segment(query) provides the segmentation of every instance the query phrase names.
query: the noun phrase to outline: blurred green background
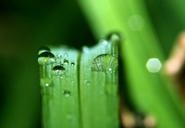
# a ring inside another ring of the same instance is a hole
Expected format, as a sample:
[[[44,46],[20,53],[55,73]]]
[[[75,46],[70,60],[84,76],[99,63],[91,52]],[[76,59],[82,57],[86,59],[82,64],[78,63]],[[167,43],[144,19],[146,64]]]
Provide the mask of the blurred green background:
[[[1,0],[0,3],[0,128],[37,128],[41,127],[41,102],[39,82],[39,74],[37,60],[37,51],[40,46],[47,45],[56,45],[65,44],[78,49],[85,45],[89,46],[93,45],[97,41],[89,24],[77,0]],[[155,32],[160,42],[160,46],[164,52],[165,58],[167,58],[173,46],[173,43],[180,32],[184,30],[185,24],[185,14],[184,16],[185,8],[184,9],[185,1],[181,0],[172,1],[150,0],[145,0],[145,2],[150,19]]]

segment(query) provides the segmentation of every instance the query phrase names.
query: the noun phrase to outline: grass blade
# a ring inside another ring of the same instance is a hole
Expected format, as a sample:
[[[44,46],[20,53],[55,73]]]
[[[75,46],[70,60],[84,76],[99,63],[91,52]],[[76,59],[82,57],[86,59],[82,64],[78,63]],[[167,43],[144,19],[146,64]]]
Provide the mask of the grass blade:
[[[106,40],[101,40],[99,44],[91,48],[84,48],[80,58],[80,52],[66,48],[52,48],[52,51],[48,48],[42,48],[39,52],[38,61],[40,65],[41,85],[42,94],[43,126],[46,128],[59,128],[61,127],[70,128],[74,127],[75,128],[117,128],[119,127],[119,117],[118,110],[119,112],[118,83],[118,43],[120,40],[119,35],[113,34]]]
[[[40,65],[41,86],[42,94],[43,126],[46,128],[58,128],[62,127],[67,128],[108,128],[106,127],[115,128],[119,128],[118,99],[118,73],[117,69],[118,65],[118,43],[120,40],[119,35],[114,34],[106,40],[101,40],[99,44],[91,48],[84,48],[80,58],[79,52],[66,48],[52,48],[52,51],[48,48],[42,48],[39,52],[38,61]]]
[[[109,40],[101,40],[97,46],[90,48],[84,47],[83,50],[80,63],[80,99],[81,103],[82,123],[82,127],[85,128],[118,128],[119,126],[118,101],[118,74],[117,70],[118,62],[118,44],[119,37],[116,35],[112,35],[111,39]]]
[[[38,60],[41,65],[41,81],[42,95],[43,117],[44,128],[58,128],[62,127],[69,128],[75,127],[76,128],[80,128],[80,123],[79,119],[80,115],[79,111],[78,80],[78,74],[77,76],[78,71],[77,69],[78,63],[78,57],[79,53],[77,51],[65,48],[52,48],[51,52],[44,52],[39,55],[39,56]],[[43,53],[48,53],[52,55],[44,55]]]

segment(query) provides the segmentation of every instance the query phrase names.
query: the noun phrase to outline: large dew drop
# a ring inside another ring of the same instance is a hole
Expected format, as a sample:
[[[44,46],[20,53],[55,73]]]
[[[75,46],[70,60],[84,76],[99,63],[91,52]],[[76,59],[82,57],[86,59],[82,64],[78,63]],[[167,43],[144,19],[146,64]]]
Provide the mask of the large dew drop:
[[[38,51],[38,55],[39,55],[44,52],[50,52],[50,48],[49,48],[45,46],[41,47],[40,47]]]
[[[148,59],[148,60],[146,64],[146,67],[148,71],[148,72],[155,73],[159,72],[161,70],[162,66],[161,61],[157,58],[152,58]]]
[[[115,60],[115,58],[109,54],[102,54],[100,55],[99,55],[93,59],[92,65],[91,68],[92,71],[103,72],[110,72],[111,69],[111,72],[116,68],[118,64],[117,63]]]
[[[55,57],[54,54],[50,53],[52,52],[46,51],[44,52],[42,52],[42,53],[38,55],[38,63],[41,65],[49,63],[53,63],[55,61]]]

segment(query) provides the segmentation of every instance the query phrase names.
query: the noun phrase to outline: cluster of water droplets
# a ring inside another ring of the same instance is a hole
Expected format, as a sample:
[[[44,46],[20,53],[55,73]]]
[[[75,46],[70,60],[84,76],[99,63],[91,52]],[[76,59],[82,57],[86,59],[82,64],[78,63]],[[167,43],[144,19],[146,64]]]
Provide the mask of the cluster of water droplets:
[[[38,63],[39,63],[42,70],[41,75],[41,84],[46,86],[48,87],[50,85],[51,81],[51,72],[50,72],[51,70],[53,74],[62,78],[63,78],[64,75],[66,70],[66,67],[68,67],[70,63],[70,66],[74,67],[75,63],[73,62],[69,62],[68,58],[67,60],[68,54],[66,53],[64,53],[63,56],[59,54],[55,55],[54,55],[48,47],[43,47],[39,49],[38,54]]]

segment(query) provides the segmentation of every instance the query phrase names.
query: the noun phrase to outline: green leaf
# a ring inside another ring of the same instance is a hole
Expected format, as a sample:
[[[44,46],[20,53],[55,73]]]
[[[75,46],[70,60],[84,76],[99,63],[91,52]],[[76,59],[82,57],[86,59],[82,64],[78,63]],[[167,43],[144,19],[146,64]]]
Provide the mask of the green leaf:
[[[61,127],[70,128],[74,127],[76,128],[80,128],[80,114],[79,110],[78,77],[78,58],[79,54],[77,51],[66,48],[52,48],[51,52],[44,52],[40,54],[38,60],[41,65],[40,64],[41,70],[41,83],[42,95],[43,117],[43,122],[44,128],[57,128]],[[48,53],[44,55],[43,53]],[[52,55],[47,55],[50,54]]]
[[[118,128],[119,126],[118,101],[118,74],[117,70],[118,62],[118,45],[119,37],[116,35],[112,35],[111,39],[107,41],[108,40],[100,40],[100,41],[95,47],[89,48],[85,47],[83,48],[83,52],[81,56],[80,69],[80,99],[81,103],[82,121],[82,127],[85,128]]]
[[[119,35],[114,34],[107,39],[108,40],[103,39],[95,46],[90,48],[84,47],[82,53],[72,49],[63,47],[51,48],[51,50],[48,48],[43,48],[39,50],[38,61],[40,65],[41,87],[42,92],[43,120],[43,124],[45,128],[58,128],[62,127],[67,128],[109,128],[119,128],[119,109],[118,84],[118,44],[120,40]]]

